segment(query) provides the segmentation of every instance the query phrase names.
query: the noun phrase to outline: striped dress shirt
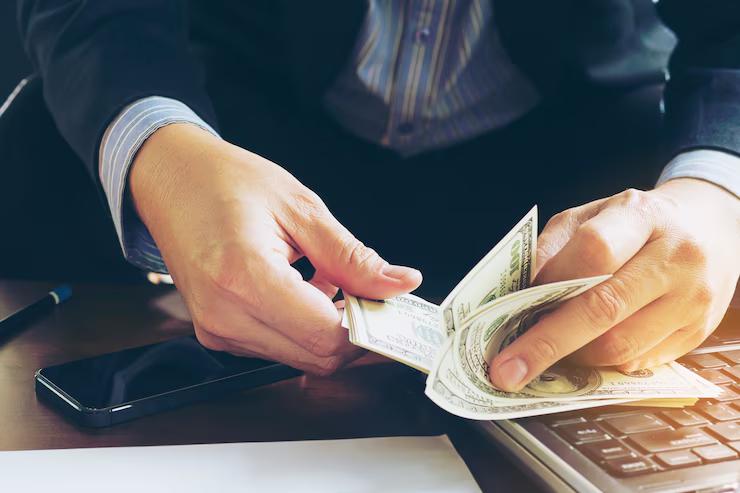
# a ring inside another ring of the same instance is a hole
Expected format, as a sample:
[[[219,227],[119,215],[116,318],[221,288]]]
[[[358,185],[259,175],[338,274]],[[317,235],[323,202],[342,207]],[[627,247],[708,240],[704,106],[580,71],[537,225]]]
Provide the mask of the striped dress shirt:
[[[533,108],[540,99],[533,85],[512,63],[504,51],[492,22],[492,2],[486,0],[448,1],[426,0],[403,2],[388,0],[371,1],[354,51],[353,62],[347,66],[325,97],[325,106],[340,124],[357,135],[406,155],[449,145],[508,124]]]
[[[506,125],[531,110],[541,98],[533,85],[511,61],[504,50],[497,35],[492,0],[411,0],[404,2],[389,0],[367,0],[367,11],[350,61],[324,97],[325,108],[341,125],[358,136],[406,155],[451,145]],[[153,95],[127,106],[110,125],[100,144],[100,176],[125,257],[140,268],[160,272],[168,272],[157,247],[127,199],[127,175],[135,154],[148,136],[161,127],[172,123],[189,122],[215,134],[214,130],[182,102]],[[740,196],[740,158],[719,151],[697,150],[678,155],[663,171],[659,183],[678,177],[693,177],[713,182]]]

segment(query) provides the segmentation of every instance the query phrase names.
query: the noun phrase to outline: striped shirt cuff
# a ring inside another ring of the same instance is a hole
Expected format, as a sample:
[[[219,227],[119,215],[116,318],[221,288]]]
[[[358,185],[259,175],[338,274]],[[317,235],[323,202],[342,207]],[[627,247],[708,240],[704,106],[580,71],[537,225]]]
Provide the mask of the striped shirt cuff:
[[[129,169],[136,154],[147,138],[158,129],[171,123],[192,123],[216,135],[218,133],[182,102],[165,97],[151,96],[134,102],[125,108],[109,126],[101,142],[99,164],[100,179],[105,193],[124,256],[129,262],[143,269],[166,273],[167,269],[156,244],[145,226],[136,213],[127,195],[127,180]]]
[[[658,185],[675,178],[696,178],[711,182],[726,189],[740,199],[740,157],[729,153],[715,150],[704,149],[690,151],[679,154],[665,167],[658,181]]]

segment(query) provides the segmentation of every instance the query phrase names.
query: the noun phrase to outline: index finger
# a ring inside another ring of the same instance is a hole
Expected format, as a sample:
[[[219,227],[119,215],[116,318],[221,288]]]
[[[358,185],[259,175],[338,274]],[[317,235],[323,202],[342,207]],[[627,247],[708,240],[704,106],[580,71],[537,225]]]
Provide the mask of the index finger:
[[[571,222],[572,234],[561,248],[547,259],[537,274],[536,284],[544,284],[557,281],[587,277],[615,272],[639,251],[656,234],[656,219],[643,192],[628,190],[609,199],[603,204],[598,204],[600,208],[597,214],[589,218],[575,228]],[[550,241],[557,241],[558,234],[548,234],[547,228],[543,233],[540,248],[547,250],[554,250],[546,245]]]
[[[596,338],[633,313],[668,291],[670,284],[669,277],[654,260],[660,246],[651,242],[638,256],[624,266],[611,278],[567,302],[542,318],[518,339],[496,356],[490,365],[490,377],[493,384],[506,391],[517,391],[538,375],[558,361]]]

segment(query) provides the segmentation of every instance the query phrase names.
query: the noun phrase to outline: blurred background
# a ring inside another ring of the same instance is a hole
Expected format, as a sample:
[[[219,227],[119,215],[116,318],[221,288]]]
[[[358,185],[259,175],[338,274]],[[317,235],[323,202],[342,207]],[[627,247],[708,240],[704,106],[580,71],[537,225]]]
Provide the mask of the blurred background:
[[[21,78],[27,75],[31,72],[31,67],[23,51],[19,38],[18,30],[16,22],[16,2],[13,0],[0,1],[0,104],[2,103]]]

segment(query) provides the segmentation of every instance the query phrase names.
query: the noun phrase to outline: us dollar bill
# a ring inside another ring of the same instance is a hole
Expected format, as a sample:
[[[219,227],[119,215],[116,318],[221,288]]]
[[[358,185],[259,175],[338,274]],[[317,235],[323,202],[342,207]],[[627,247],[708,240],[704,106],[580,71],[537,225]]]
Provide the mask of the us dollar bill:
[[[436,388],[435,401],[449,399],[458,406],[454,412],[465,412],[465,417],[473,417],[476,409],[487,409],[476,419],[489,419],[493,416],[517,416],[564,410],[564,403],[570,409],[648,398],[668,398],[711,397],[717,394],[718,389],[676,363],[628,374],[614,370],[557,365],[547,370],[519,392],[511,393],[496,389],[488,379],[488,357],[483,346],[502,348],[517,338],[536,318],[527,316],[549,309],[593,286],[608,276],[569,281],[530,289],[501,300],[473,319],[453,336],[448,337],[434,318],[440,316],[440,307],[413,295],[407,295],[384,301],[365,300],[346,295],[347,324],[351,325],[351,340],[356,344],[429,374],[427,390]],[[478,341],[475,351],[468,351],[468,341]],[[450,346],[444,356],[437,359],[446,346]],[[454,406],[448,402],[446,409]]]
[[[441,350],[433,370],[426,380],[425,394],[440,407],[451,413],[464,418],[478,420],[489,420],[508,419],[547,414],[613,404],[627,403],[630,399],[586,400],[570,402],[562,401],[509,402],[504,399],[494,399],[484,397],[472,391],[466,384],[464,378],[455,367],[452,352],[452,339],[450,338]]]
[[[487,351],[487,344],[493,339],[505,339],[509,345],[537,320],[538,315],[554,308],[563,302],[580,294],[608,278],[610,276],[599,276],[591,278],[560,282],[527,289],[508,296],[488,305],[486,309],[472,318],[459,330],[453,335],[453,354],[456,365],[466,378],[466,382],[476,391],[485,396],[528,399],[534,397],[526,391],[512,394],[496,389],[488,379],[489,363],[498,352]]]
[[[429,373],[435,357],[447,337],[442,328],[440,307],[417,296],[409,294],[382,301],[368,300],[345,294],[345,312],[350,331],[350,340],[354,344],[383,355],[417,369],[425,373]]]
[[[506,295],[529,287],[532,281],[537,245],[537,209],[535,205],[522,220],[473,267],[449,294],[441,304],[446,330],[451,334],[476,312],[489,303]]]
[[[455,334],[453,345],[456,366],[461,370],[474,390],[484,395],[531,401],[565,400],[569,401],[611,398],[672,398],[711,397],[716,395],[716,386],[698,384],[694,374],[675,363],[666,364],[649,370],[627,374],[608,368],[578,367],[562,363],[549,368],[517,393],[507,393],[495,388],[489,378],[489,364],[497,354],[517,339],[533,325],[541,314],[578,295],[605,280],[610,276],[599,276],[594,278],[560,282],[528,289],[490,306]]]
[[[648,399],[661,399],[666,403],[680,403],[689,398],[715,397],[721,389],[675,363],[627,374],[612,369],[576,367],[560,363],[548,369],[517,393],[509,393],[496,388],[489,379],[489,365],[494,357],[533,326],[542,315],[609,278],[605,276],[565,281],[530,288],[536,251],[537,211],[534,207],[505,238],[495,246],[453,290],[440,306],[410,294],[384,300],[367,300],[345,293],[345,311],[341,320],[354,344],[388,357],[428,374],[425,394],[449,412],[471,419],[504,419]]]
[[[643,397],[634,396],[619,398],[614,396],[602,397],[592,397],[572,400],[554,399],[532,399],[527,401],[483,396],[471,389],[455,364],[452,352],[452,339],[450,338],[441,350],[437,360],[426,382],[425,394],[440,407],[451,413],[468,419],[483,420],[511,419],[601,406],[639,402]],[[676,373],[694,374],[677,364]],[[678,401],[680,408],[681,400],[675,399],[660,399],[652,403]],[[688,375],[683,375],[684,380],[692,378]]]

